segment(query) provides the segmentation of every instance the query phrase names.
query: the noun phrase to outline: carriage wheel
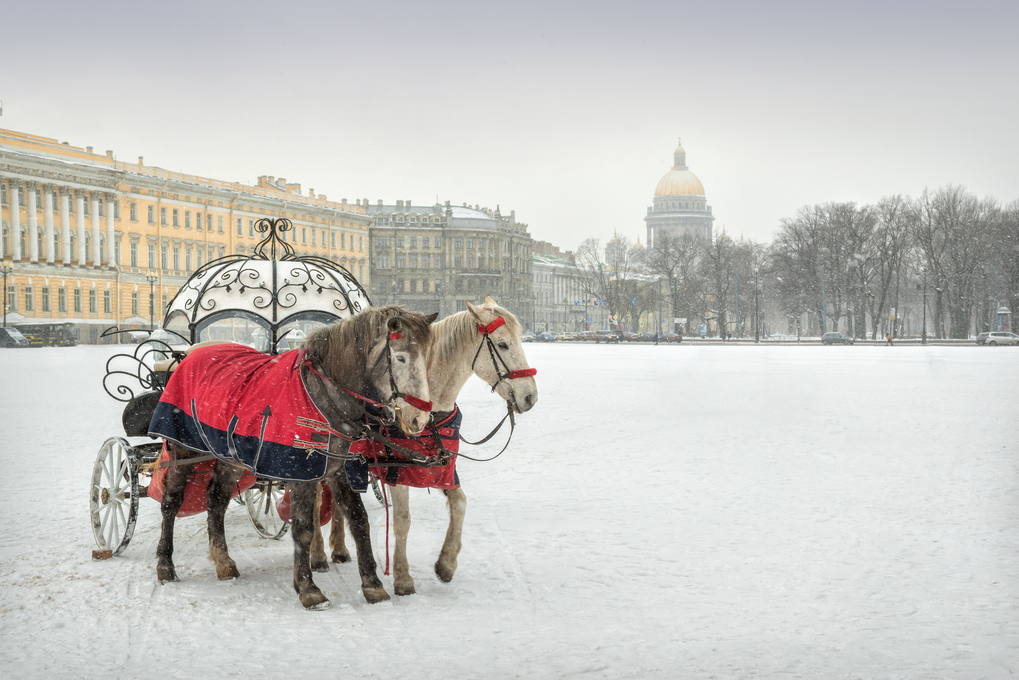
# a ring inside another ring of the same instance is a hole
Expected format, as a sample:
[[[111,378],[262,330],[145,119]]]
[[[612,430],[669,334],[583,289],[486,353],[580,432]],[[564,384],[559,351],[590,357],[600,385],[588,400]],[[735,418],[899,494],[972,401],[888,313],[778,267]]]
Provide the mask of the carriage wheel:
[[[370,474],[370,482],[373,493],[379,504],[384,507],[388,506],[386,499],[382,492],[381,483],[378,478]]]
[[[255,485],[242,494],[247,511],[249,519],[256,532],[262,537],[277,540],[283,537],[289,529],[289,525],[277,513],[277,502],[282,499],[286,489],[282,484],[259,480]]]
[[[122,554],[132,538],[137,518],[139,487],[136,452],[125,439],[116,437],[106,440],[101,447],[93,469],[90,494],[90,513],[93,532],[99,549],[111,549],[114,555]]]

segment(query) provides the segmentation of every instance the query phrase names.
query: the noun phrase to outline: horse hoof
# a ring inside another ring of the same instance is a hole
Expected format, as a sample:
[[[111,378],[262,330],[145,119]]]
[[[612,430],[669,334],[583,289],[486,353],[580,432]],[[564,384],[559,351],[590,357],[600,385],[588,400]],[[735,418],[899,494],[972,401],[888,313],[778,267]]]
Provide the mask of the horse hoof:
[[[386,591],[384,587],[373,587],[371,588],[362,588],[363,595],[368,603],[373,604],[391,599],[390,596]]]
[[[157,578],[160,584],[164,584],[170,582],[178,582],[179,580],[173,567],[159,566],[157,569]]]
[[[302,604],[307,610],[320,611],[327,609],[331,606],[329,601],[321,591],[315,591],[300,595],[300,600]]]
[[[331,558],[333,563],[347,563],[351,561],[351,556],[349,552],[344,552],[340,553],[333,553]]]
[[[310,564],[310,568],[313,572],[324,573],[330,571],[330,567],[328,562],[324,560],[320,561],[315,561]]]
[[[442,582],[447,583],[452,581],[456,567],[448,567],[440,562],[436,562],[434,569],[437,576]]]
[[[216,569],[219,580],[230,580],[239,578],[240,575],[238,570],[235,565],[228,565],[221,567],[217,565]]]
[[[413,580],[411,579],[409,583],[394,583],[394,592],[399,596],[403,596],[416,594],[416,592]]]

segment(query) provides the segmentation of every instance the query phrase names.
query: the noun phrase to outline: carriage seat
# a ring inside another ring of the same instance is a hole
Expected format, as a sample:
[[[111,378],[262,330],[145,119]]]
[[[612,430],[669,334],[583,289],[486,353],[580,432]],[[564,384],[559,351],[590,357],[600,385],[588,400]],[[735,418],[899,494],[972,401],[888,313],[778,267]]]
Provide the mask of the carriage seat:
[[[153,367],[154,372],[161,374],[167,379],[179,363],[176,358],[170,358],[154,362]],[[222,344],[230,344],[230,341],[220,340],[210,340],[195,344],[189,347],[184,351],[185,355],[189,354],[194,350],[203,347]]]

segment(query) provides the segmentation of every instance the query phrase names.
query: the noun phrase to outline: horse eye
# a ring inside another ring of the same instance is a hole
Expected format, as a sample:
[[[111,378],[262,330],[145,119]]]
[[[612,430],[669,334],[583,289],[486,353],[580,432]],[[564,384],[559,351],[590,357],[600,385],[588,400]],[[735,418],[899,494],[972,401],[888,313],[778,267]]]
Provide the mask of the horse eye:
[[[406,357],[399,355],[397,358],[398,362],[402,363],[406,363]]]
[[[509,349],[508,343],[504,342],[500,342],[498,345],[500,349],[507,350]]]

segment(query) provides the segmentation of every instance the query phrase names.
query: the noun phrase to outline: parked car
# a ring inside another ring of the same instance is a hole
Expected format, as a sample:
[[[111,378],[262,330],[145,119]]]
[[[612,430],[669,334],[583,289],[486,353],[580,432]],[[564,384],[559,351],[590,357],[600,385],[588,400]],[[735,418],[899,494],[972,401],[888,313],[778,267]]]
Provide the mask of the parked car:
[[[555,342],[556,338],[555,334],[547,331],[538,334],[535,338],[535,342]]]
[[[607,343],[620,343],[620,337],[617,332],[609,330],[598,330],[594,332],[594,339],[596,343],[606,342]]]
[[[11,327],[0,327],[0,347],[29,347],[30,341],[15,328]]]
[[[679,343],[683,341],[683,336],[677,333],[670,331],[666,331],[662,333],[660,342],[673,343]]]
[[[575,341],[591,341],[595,340],[596,331],[583,331],[575,335]]]
[[[531,342],[535,341],[536,336],[532,330],[528,329],[521,335],[521,342]]]
[[[628,331],[621,331],[620,336],[621,340],[628,342],[635,342],[639,341],[639,335],[636,333]]]
[[[986,344],[991,346],[1002,345],[1019,345],[1019,335],[1008,332],[990,332],[987,337]]]
[[[647,342],[652,343],[656,342],[657,338],[657,333],[653,332],[645,332],[638,334],[638,341],[643,342]]]
[[[990,332],[980,332],[977,337],[975,341],[977,345],[984,345]]]
[[[822,344],[828,345],[839,344],[846,344],[850,345],[854,344],[854,339],[844,333],[836,332],[826,332],[821,339]]]

